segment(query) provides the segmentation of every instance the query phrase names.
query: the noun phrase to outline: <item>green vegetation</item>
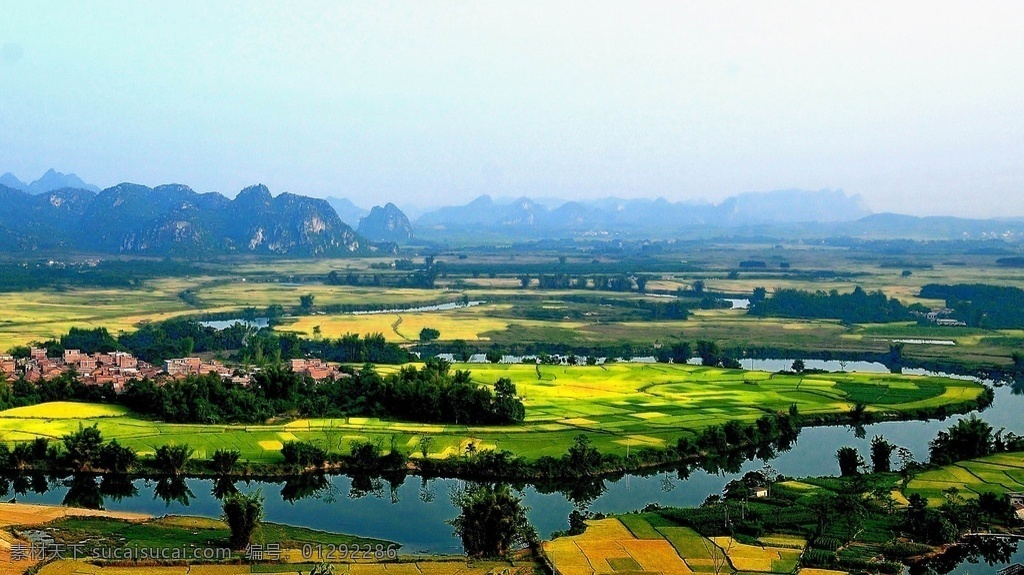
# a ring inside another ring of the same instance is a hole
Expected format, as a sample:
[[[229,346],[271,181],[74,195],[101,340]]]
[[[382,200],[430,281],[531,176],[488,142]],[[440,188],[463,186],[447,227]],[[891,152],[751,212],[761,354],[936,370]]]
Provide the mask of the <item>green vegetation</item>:
[[[850,294],[841,294],[837,290],[809,292],[791,289],[776,289],[770,297],[764,297],[764,289],[756,290],[752,297],[749,314],[757,316],[836,319],[849,323],[885,323],[912,319],[911,311],[895,298],[888,298],[880,291],[869,294],[858,285]]]
[[[261,491],[257,491],[249,494],[235,493],[227,495],[222,502],[223,518],[230,528],[230,536],[229,540],[231,548],[237,550],[244,550],[250,543],[254,532],[260,525],[263,519],[263,497]]]
[[[528,508],[522,505],[522,497],[515,495],[507,484],[492,485],[488,484],[479,484],[470,486],[453,494],[453,503],[461,511],[457,517],[449,522],[461,540],[466,554],[473,558],[488,557],[505,557],[513,550],[522,548],[537,541],[537,535],[526,516]]]
[[[544,456],[562,457],[582,433],[601,454],[637,457],[646,450],[663,452],[684,436],[696,441],[703,430],[736,421],[750,426],[767,413],[787,413],[794,403],[805,423],[826,422],[847,418],[857,404],[850,396],[852,391],[871,398],[864,409],[875,418],[905,418],[970,409],[986,397],[986,388],[973,382],[930,377],[848,373],[784,374],[669,364],[618,364],[600,366],[512,365],[497,364],[457,365],[455,369],[472,369],[470,382],[494,389],[501,379],[508,379],[523,402],[526,418],[521,425],[508,426],[416,423],[357,416],[303,418],[262,425],[219,424],[215,425],[178,424],[147,419],[128,413],[80,418],[67,403],[35,406],[30,413],[10,418],[11,412],[0,412],[0,441],[26,443],[38,438],[57,438],[95,424],[103,436],[131,448],[145,458],[167,444],[190,445],[195,451],[195,459],[207,460],[218,450],[238,451],[245,462],[281,463],[284,442],[306,440],[334,453],[348,453],[354,445],[365,442],[390,445],[416,459],[424,449],[429,460],[436,462],[452,456],[464,457],[471,443],[479,453],[504,450],[532,461]],[[399,368],[383,366],[376,369],[384,377],[403,377]],[[82,410],[97,409],[85,403]]]
[[[991,328],[1024,328],[1024,290],[1017,287],[984,285],[946,285],[930,284],[922,287],[920,296],[924,298],[944,300],[947,308],[952,309],[951,317],[964,322],[969,326]]]
[[[341,417],[362,416],[425,423],[454,423],[492,425],[511,425],[523,422],[525,411],[514,384],[508,378],[494,382],[493,389],[473,382],[469,371],[451,370],[449,362],[439,359],[428,359],[421,369],[408,365],[393,374],[381,375],[371,364],[352,374],[330,380],[316,381],[289,371],[266,369],[255,375],[252,385],[244,386],[228,382],[215,374],[193,377],[160,385],[147,380],[130,383],[118,400],[136,412],[154,416],[162,420],[176,423],[263,422],[271,417],[289,413],[307,417]]]
[[[102,557],[104,551],[129,545],[139,548],[229,547],[232,531],[227,522],[197,517],[168,516],[145,521],[129,521],[96,517],[77,517],[60,519],[46,525],[48,533],[60,544],[84,544],[80,551],[82,555]],[[326,532],[272,523],[260,523],[252,533],[252,541],[260,544],[271,543],[280,544],[282,550],[301,548],[303,544],[344,545],[379,545],[398,547],[395,543],[376,539]]]
[[[1016,451],[996,454],[946,465],[917,474],[907,485],[906,492],[909,496],[915,494],[924,498],[932,505],[940,505],[949,489],[955,489],[961,497],[974,498],[986,493],[1001,495],[1011,492],[1024,492],[1024,451]]]

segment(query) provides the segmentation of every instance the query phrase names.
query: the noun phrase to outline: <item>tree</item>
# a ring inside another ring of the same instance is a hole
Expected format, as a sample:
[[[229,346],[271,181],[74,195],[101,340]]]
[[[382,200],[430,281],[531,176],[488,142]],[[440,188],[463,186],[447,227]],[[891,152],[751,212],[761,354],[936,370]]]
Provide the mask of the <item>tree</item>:
[[[692,290],[695,294],[700,295],[704,293],[706,286],[705,282],[702,280],[697,280],[692,283]]]
[[[211,459],[211,465],[216,472],[221,475],[227,475],[231,473],[235,465],[240,458],[240,452],[236,450],[217,449],[214,453]]]
[[[993,449],[993,429],[989,424],[973,415],[969,418],[961,419],[946,431],[939,432],[937,436],[929,444],[930,461],[934,464],[945,465],[958,461],[976,458],[991,454]]]
[[[306,294],[300,296],[300,307],[302,311],[307,313],[312,311],[314,305],[315,295],[313,294]]]
[[[425,342],[433,341],[438,340],[440,336],[440,332],[439,330],[427,327],[425,327],[419,332],[419,337],[420,341]]]
[[[896,448],[897,459],[900,461],[900,468],[899,470],[905,479],[908,478],[911,470],[916,464],[915,458],[913,452],[908,448],[900,446]]]
[[[763,287],[755,287],[750,298],[750,303],[753,307],[762,302],[766,299],[767,295],[766,289]]]
[[[422,435],[420,438],[418,443],[421,455],[425,459],[428,457],[429,451],[434,441],[434,437],[429,435]]]
[[[166,445],[162,446],[156,450],[154,461],[155,467],[163,473],[176,476],[182,474],[185,470],[194,451],[194,450],[187,445]]]
[[[502,352],[496,348],[491,348],[486,352],[485,357],[486,360],[491,363],[498,363],[502,360],[503,356]]]
[[[676,342],[671,345],[669,351],[670,357],[673,363],[678,364],[686,364],[693,355],[693,350],[688,342]]]
[[[115,474],[126,474],[132,471],[136,464],[138,458],[136,452],[129,447],[120,445],[116,439],[114,439],[100,449],[98,459],[99,466],[108,471]]]
[[[841,475],[845,477],[850,477],[859,475],[864,463],[863,459],[855,448],[849,446],[840,448],[837,452],[836,456],[840,467]]]
[[[326,461],[327,455],[324,449],[308,441],[288,441],[283,446],[281,452],[286,464],[306,468],[311,466],[319,468],[323,466]]]
[[[1011,352],[1011,360],[1013,364],[1015,370],[1019,372],[1024,370],[1024,353],[1017,351]]]
[[[802,374],[805,370],[805,362],[801,359],[797,359],[793,361],[791,369],[798,374]]]
[[[529,509],[522,504],[522,497],[514,495],[507,484],[492,485],[486,484],[472,486],[454,493],[452,497],[453,504],[460,509],[460,515],[448,523],[454,527],[454,534],[460,537],[466,554],[471,557],[506,557],[511,550],[524,547],[537,539],[537,534],[529,522],[526,514]]]
[[[891,471],[891,456],[897,447],[880,436],[875,436],[871,442],[871,460],[874,473],[887,473]]]
[[[579,477],[588,476],[599,470],[602,458],[600,452],[590,444],[592,443],[587,436],[580,434],[575,437],[574,442],[563,459],[567,471],[574,476]]]
[[[709,340],[698,340],[697,345],[697,353],[701,358],[702,365],[707,366],[714,366],[718,364],[721,353],[717,343]]]
[[[101,434],[96,424],[83,428],[80,423],[78,431],[61,437],[66,451],[66,458],[70,466],[79,471],[86,470],[98,461],[103,442]]]
[[[228,495],[224,500],[222,506],[223,519],[227,522],[230,529],[230,537],[229,542],[232,549],[240,550],[245,548],[249,545],[253,533],[262,521],[264,512],[264,499],[260,489],[250,494],[236,493]]]

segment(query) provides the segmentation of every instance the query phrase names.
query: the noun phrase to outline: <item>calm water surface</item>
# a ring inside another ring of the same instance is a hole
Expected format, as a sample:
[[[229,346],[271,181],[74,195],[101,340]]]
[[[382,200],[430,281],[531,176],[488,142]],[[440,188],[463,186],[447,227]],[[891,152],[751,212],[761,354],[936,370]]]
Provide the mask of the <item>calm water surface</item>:
[[[290,502],[281,497],[283,483],[239,482],[235,486],[246,493],[261,488],[266,498],[266,520],[325,530],[383,538],[403,544],[403,552],[461,552],[461,545],[446,522],[458,515],[449,497],[463,482],[452,479],[422,481],[419,477],[409,477],[398,486],[381,480],[378,485],[353,489],[352,479],[345,476],[327,477],[327,485],[309,497]],[[927,443],[940,431],[948,427],[955,419],[943,421],[887,422],[867,426],[861,439],[848,427],[805,428],[793,448],[769,462],[784,476],[837,475],[836,450],[844,445],[856,446],[866,458],[871,437],[881,434],[894,443],[911,449],[919,460],[927,460]],[[698,506],[709,494],[720,492],[726,483],[748,471],[760,469],[764,462],[756,460],[745,463],[738,474],[712,475],[698,469],[683,481],[672,471],[649,476],[626,476],[615,481],[604,481],[604,490],[588,504],[591,511],[613,513],[637,510],[652,502],[667,506]],[[102,504],[106,509],[135,511],[156,514],[187,514],[217,517],[221,506],[213,493],[213,480],[191,479],[186,481],[191,494],[186,504],[180,501],[167,503],[155,494],[154,481],[136,480],[137,495],[116,500],[107,497]],[[531,521],[543,538],[555,530],[565,529],[574,504],[564,493],[542,493],[530,486],[523,492]],[[1024,433],[1020,417],[1024,397],[1013,395],[1008,387],[999,387],[994,404],[981,415],[997,429],[1004,427],[1017,433]],[[69,488],[58,486],[43,494],[29,493],[16,496],[19,502],[62,503]],[[774,371],[790,367],[792,360],[744,360],[744,367]],[[846,362],[846,371],[887,372],[881,364]],[[806,360],[807,368],[840,370],[838,362]],[[969,569],[976,575],[987,571]],[[906,373],[926,373],[908,369]]]

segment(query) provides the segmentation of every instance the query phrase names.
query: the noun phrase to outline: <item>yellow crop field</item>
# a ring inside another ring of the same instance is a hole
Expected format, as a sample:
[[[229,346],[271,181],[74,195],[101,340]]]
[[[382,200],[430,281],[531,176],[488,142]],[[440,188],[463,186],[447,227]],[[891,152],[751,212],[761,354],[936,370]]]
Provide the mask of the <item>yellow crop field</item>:
[[[265,307],[272,304],[287,306],[298,305],[300,296],[310,294],[315,296],[315,304],[321,306],[332,305],[378,303],[385,304],[406,305],[431,300],[446,299],[450,301],[458,301],[462,295],[458,292],[449,292],[445,294],[418,289],[340,286],[317,284],[296,284],[247,282],[235,280],[202,287],[197,294],[206,306],[246,306]]]
[[[740,543],[729,537],[712,537],[714,543],[726,552],[730,562],[737,571],[768,572],[777,572],[788,573],[796,567],[802,550],[773,547],[760,547]]]
[[[80,419],[114,417],[120,417],[128,413],[128,409],[119,405],[96,404],[90,403],[68,402],[51,402],[28,406],[13,408],[0,412],[0,418],[62,419]]]
[[[564,575],[608,575],[623,571],[636,571],[687,574],[691,571],[669,542],[663,539],[638,539],[616,518],[589,521],[587,530],[581,535],[565,537],[543,542],[543,551],[558,571]]]
[[[403,312],[399,314],[386,314],[307,316],[299,317],[295,322],[279,327],[283,331],[291,331],[310,337],[314,335],[314,326],[319,326],[323,337],[336,338],[348,333],[362,334],[381,333],[390,341],[401,342],[418,340],[420,331],[424,328],[431,328],[439,330],[441,340],[463,339],[468,341],[485,340],[484,332],[508,329],[508,320],[473,314],[461,314],[450,312]]]

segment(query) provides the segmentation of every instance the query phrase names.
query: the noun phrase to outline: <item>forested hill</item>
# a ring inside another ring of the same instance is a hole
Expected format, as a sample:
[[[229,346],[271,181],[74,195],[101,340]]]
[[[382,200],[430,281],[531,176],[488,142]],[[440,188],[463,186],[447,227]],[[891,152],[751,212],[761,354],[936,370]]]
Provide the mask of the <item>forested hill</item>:
[[[70,249],[103,253],[124,253],[181,256],[188,257],[239,253],[299,256],[339,256],[376,250],[343,222],[325,200],[286,193],[275,196],[262,184],[241,191],[233,200],[216,193],[199,194],[186,186],[174,184],[151,188],[137,184],[123,183],[97,193],[84,189],[64,188],[35,195],[0,184],[0,250],[7,252]]]

